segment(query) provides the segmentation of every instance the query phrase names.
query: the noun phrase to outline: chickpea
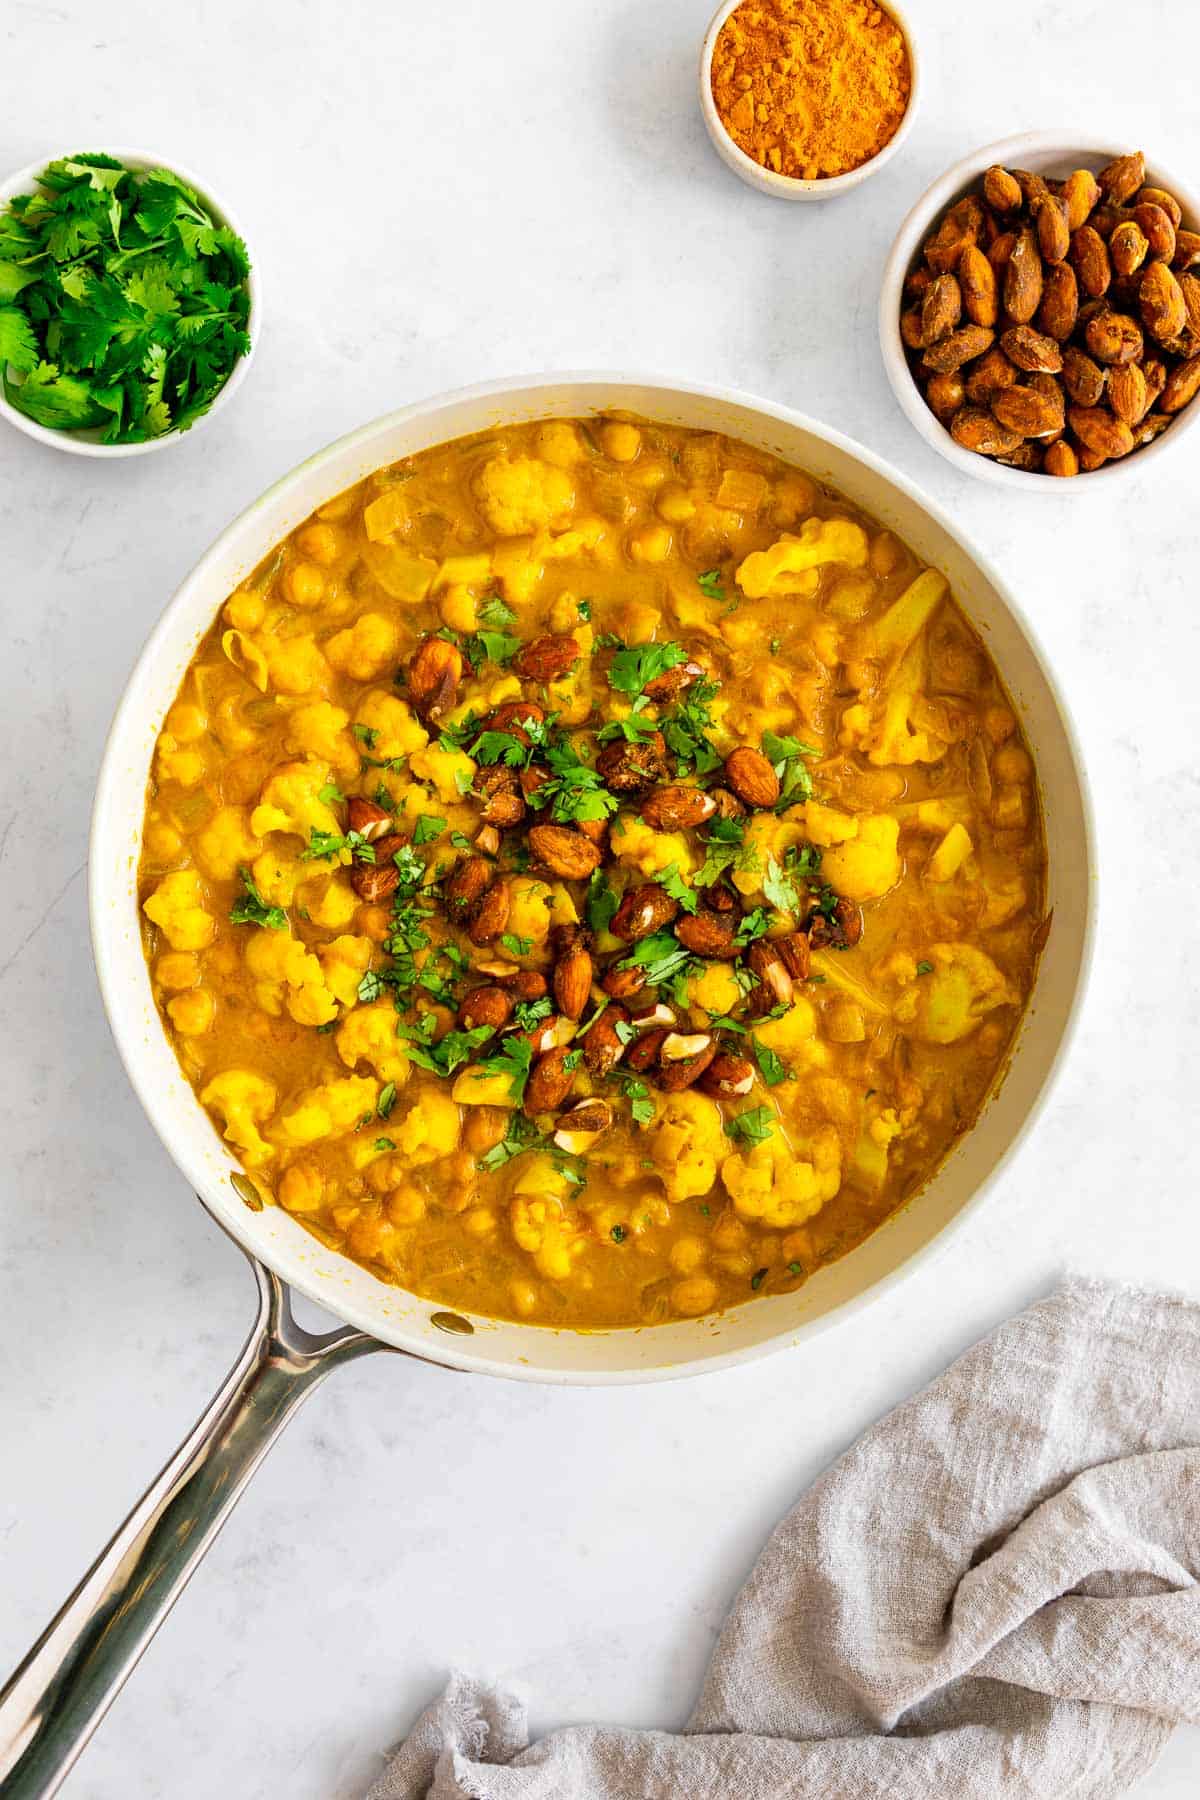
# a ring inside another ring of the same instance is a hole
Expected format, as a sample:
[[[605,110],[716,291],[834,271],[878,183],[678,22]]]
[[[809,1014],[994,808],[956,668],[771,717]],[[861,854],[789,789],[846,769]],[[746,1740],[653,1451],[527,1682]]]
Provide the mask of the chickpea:
[[[151,821],[146,833],[146,849],[157,860],[163,862],[170,861],[179,855],[183,846],[182,836],[177,829],[162,819]]]
[[[376,1196],[384,1196],[399,1187],[406,1177],[404,1167],[399,1157],[384,1155],[370,1162],[365,1171],[364,1178],[367,1189]]]
[[[995,744],[1002,744],[1013,734],[1016,728],[1015,718],[1007,708],[999,707],[989,707],[985,712],[983,718],[984,729]]]
[[[231,626],[242,631],[255,630],[263,621],[266,610],[265,603],[261,595],[244,590],[235,593],[225,605],[225,615]]]
[[[992,771],[997,780],[1004,783],[1017,784],[1030,780],[1032,773],[1032,763],[1026,751],[1018,744],[1006,745],[997,751],[992,760]]]
[[[304,528],[297,539],[299,545],[313,562],[326,567],[333,563],[338,553],[339,545],[338,535],[331,525],[321,522],[316,522]]]
[[[211,1028],[215,1012],[215,1002],[211,993],[204,989],[196,989],[179,995],[168,1003],[167,1011],[177,1031],[184,1036],[201,1036]]]
[[[798,472],[791,472],[780,479],[775,486],[771,518],[776,525],[788,526],[809,515],[812,511],[816,501],[816,489],[811,480]]]
[[[475,1237],[487,1237],[496,1231],[498,1222],[495,1212],[491,1208],[475,1206],[463,1216],[463,1230]]]
[[[636,469],[630,475],[630,484],[650,492],[659,488],[668,480],[669,470],[666,464],[658,460],[645,459],[639,463]]]
[[[661,563],[669,556],[672,546],[672,534],[666,525],[645,525],[631,533],[628,542],[628,549],[631,559],[638,562]]]
[[[390,1220],[382,1216],[364,1215],[352,1224],[347,1234],[347,1243],[352,1255],[357,1259],[369,1262],[388,1263],[396,1253],[397,1230]]]
[[[583,454],[583,449],[574,425],[565,420],[550,420],[540,427],[537,440],[537,454],[544,461],[561,468],[568,468],[580,460]]]
[[[191,743],[203,736],[207,728],[207,722],[201,707],[189,702],[179,702],[171,708],[164,723],[164,731],[174,737],[178,743]]]
[[[475,632],[478,625],[478,612],[476,600],[467,587],[455,584],[449,587],[440,599],[439,613],[444,625],[454,630],[468,634]]]
[[[715,1266],[724,1272],[734,1276],[749,1275],[755,1267],[755,1256],[749,1249],[744,1251],[723,1253],[713,1258]]]
[[[669,1259],[672,1267],[680,1274],[687,1275],[695,1273],[707,1259],[707,1246],[702,1239],[692,1236],[685,1236],[676,1241],[670,1252]]]
[[[385,1201],[385,1208],[388,1219],[396,1226],[418,1223],[425,1215],[427,1208],[424,1196],[410,1187],[401,1186],[392,1192]]]
[[[294,605],[307,609],[318,606],[325,594],[326,581],[318,567],[310,562],[300,562],[290,569],[286,578],[286,586],[288,597]]]
[[[870,567],[878,577],[885,578],[893,573],[899,565],[901,554],[899,543],[890,532],[883,531],[872,540],[869,551]]]
[[[209,952],[208,965],[213,972],[220,975],[231,975],[239,968],[238,950],[232,942],[219,943]]]
[[[716,1282],[705,1276],[693,1276],[674,1284],[670,1291],[671,1302],[676,1311],[684,1316],[693,1317],[709,1311],[715,1304],[718,1292]]]
[[[641,442],[641,434],[637,427],[624,422],[615,421],[604,424],[599,434],[602,447],[606,455],[616,462],[625,463],[631,462],[637,457]]]
[[[155,966],[155,973],[160,986],[165,990],[173,992],[186,990],[195,986],[201,977],[198,958],[192,952],[168,952],[160,956]]]
[[[278,1193],[280,1203],[288,1212],[301,1213],[313,1213],[320,1210],[324,1195],[324,1179],[320,1171],[311,1163],[297,1162],[287,1168],[280,1179]]]
[[[661,518],[672,524],[683,524],[693,518],[696,512],[696,505],[687,491],[682,485],[672,482],[663,487],[657,498],[657,510]]]
[[[391,918],[387,910],[379,906],[363,906],[358,909],[355,923],[358,930],[363,934],[371,938],[373,942],[382,943],[391,934]]]
[[[721,1249],[731,1249],[739,1247],[746,1243],[748,1236],[747,1228],[739,1217],[731,1211],[726,1211],[718,1220],[712,1231],[712,1244]]]
[[[847,1000],[834,1003],[825,1014],[826,1035],[833,1043],[848,1044],[864,1042],[866,1034],[862,1010],[856,1003]]]

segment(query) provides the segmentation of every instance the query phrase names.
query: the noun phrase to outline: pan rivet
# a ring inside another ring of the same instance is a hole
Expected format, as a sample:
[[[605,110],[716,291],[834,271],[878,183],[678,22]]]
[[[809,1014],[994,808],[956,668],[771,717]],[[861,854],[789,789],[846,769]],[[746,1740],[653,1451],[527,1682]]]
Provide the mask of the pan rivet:
[[[474,1327],[469,1321],[456,1313],[445,1311],[441,1311],[431,1315],[431,1323],[437,1328],[452,1334],[461,1335],[473,1335]]]

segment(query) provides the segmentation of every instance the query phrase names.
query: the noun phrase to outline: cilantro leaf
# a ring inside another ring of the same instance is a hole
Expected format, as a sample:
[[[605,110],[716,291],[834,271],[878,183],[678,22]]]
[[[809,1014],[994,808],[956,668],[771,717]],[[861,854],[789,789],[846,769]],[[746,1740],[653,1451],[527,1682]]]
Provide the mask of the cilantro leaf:
[[[36,368],[39,360],[37,342],[33,327],[27,315],[15,306],[6,305],[0,308],[0,365],[7,364],[19,372],[28,373]],[[0,274],[12,267],[8,264],[0,264]]]
[[[697,575],[697,584],[705,597],[712,599],[723,600],[725,596],[725,590],[722,584],[722,571],[718,568],[714,568]]]
[[[680,872],[677,863],[673,863],[659,872],[656,879],[668,895],[673,899],[689,914],[696,913],[698,906],[698,898]]]
[[[648,683],[687,660],[687,653],[680,644],[669,642],[622,647],[614,654],[608,673],[609,685],[616,690],[632,695],[640,695]]]
[[[772,1136],[775,1113],[767,1104],[749,1109],[726,1120],[724,1128],[725,1134],[733,1140],[753,1146],[766,1141]]]
[[[751,1040],[757,1065],[764,1081],[769,1086],[775,1086],[788,1079],[788,1070],[786,1065],[774,1050],[756,1035],[751,1033]]]
[[[769,903],[783,913],[798,914],[802,904],[802,899],[790,867],[781,867],[775,856],[769,856],[762,884],[763,893]]]
[[[515,623],[517,615],[499,596],[491,596],[478,606],[478,618],[482,624],[494,630],[503,630]]]
[[[285,911],[278,906],[269,906],[264,902],[261,894],[248,869],[239,865],[239,873],[244,889],[244,897],[235,903],[230,912],[230,922],[236,924],[250,923],[272,930],[287,929],[288,921]]]
[[[447,828],[447,821],[443,818],[423,814],[417,821],[413,833],[412,843],[417,847],[436,840]]]
[[[679,945],[671,932],[657,932],[641,940],[630,954],[621,960],[619,967],[636,967],[644,969],[647,986],[658,986],[680,973],[692,960],[691,953]]]
[[[609,885],[602,871],[598,868],[590,876],[585,902],[586,919],[589,929],[597,935],[606,930],[618,907],[618,897]]]
[[[498,665],[506,664],[521,647],[522,638],[504,632],[481,630],[476,635],[478,641],[482,646],[488,660]]]
[[[813,792],[813,780],[804,758],[819,758],[822,753],[819,748],[806,744],[792,736],[780,735],[767,731],[762,734],[762,749],[781,781],[781,793],[774,810],[779,811],[810,798]]]

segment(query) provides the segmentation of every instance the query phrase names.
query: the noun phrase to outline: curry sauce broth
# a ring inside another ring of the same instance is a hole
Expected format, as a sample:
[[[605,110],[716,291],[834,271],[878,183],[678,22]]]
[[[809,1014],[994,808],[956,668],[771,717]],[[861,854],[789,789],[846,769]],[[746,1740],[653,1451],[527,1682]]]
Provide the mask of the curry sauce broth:
[[[184,1073],[267,1203],[282,1205],[319,1238],[389,1281],[453,1308],[572,1328],[655,1323],[798,1287],[820,1265],[848,1252],[924,1182],[980,1111],[1031,990],[1042,923],[1045,852],[1032,760],[994,666],[939,577],[859,510],[775,458],[723,437],[614,418],[524,425],[445,445],[380,471],[319,509],[230,598],[194,657],[158,741],[146,811],[139,886],[154,995]],[[735,823],[665,831],[642,819],[647,790],[613,791],[599,872],[590,884],[542,865],[518,828],[481,844],[508,903],[503,934],[479,945],[445,900],[480,831],[492,715],[530,704],[588,768],[610,746],[684,720],[695,757],[669,755],[659,781],[721,793]],[[735,1096],[712,1092],[712,1069],[676,1092],[677,1066],[630,1075],[639,1016],[609,1075],[579,1059],[564,1103],[542,1117],[520,1112],[522,1049],[497,1063],[506,1042],[554,1029],[565,1056],[611,1000],[599,980],[634,950],[605,916],[626,892],[654,885],[683,895],[675,925],[718,888],[762,967],[800,935],[808,975],[767,991],[741,955],[691,959],[628,1006],[665,1005],[678,1041],[717,1043],[730,1069],[750,1065],[754,1085]],[[445,1074],[420,1065],[461,1032],[462,1001],[483,981],[515,994],[514,975],[551,978],[570,938],[589,944],[596,978],[582,1020],[518,1011],[503,1034],[471,1042]],[[370,800],[402,842],[400,890],[376,900],[346,819],[352,799]],[[660,702],[612,681],[642,645],[677,646],[695,684]],[[461,654],[462,678],[436,714],[407,685],[418,649],[437,632]],[[723,785],[740,745],[768,754],[786,788],[775,804],[747,807]],[[515,673],[521,647],[546,635],[577,649],[571,667],[536,681]],[[608,1103],[608,1129],[555,1142],[565,1111],[595,1097]],[[834,899],[862,936],[839,948]]]

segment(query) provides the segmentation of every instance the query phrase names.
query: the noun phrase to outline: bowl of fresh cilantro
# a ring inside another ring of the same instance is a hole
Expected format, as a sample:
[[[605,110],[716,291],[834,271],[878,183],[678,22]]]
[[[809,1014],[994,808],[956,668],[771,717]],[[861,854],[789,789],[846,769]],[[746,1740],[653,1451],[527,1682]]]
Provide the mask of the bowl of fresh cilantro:
[[[247,373],[260,316],[258,285],[244,242],[226,208],[217,206],[192,175],[141,152],[82,153],[32,165],[0,184],[0,413],[29,435],[63,450],[94,456],[140,455],[170,443],[227,404]]]

